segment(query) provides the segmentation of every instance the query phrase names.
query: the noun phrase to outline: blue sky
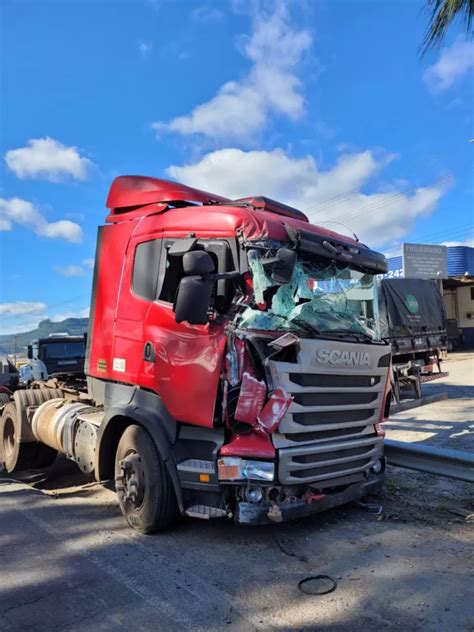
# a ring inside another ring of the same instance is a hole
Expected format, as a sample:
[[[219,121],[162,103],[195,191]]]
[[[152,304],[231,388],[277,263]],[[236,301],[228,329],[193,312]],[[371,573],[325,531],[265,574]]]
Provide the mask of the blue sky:
[[[337,221],[347,225],[366,242],[390,254],[396,252],[401,241],[468,243],[472,236],[474,198],[472,174],[474,148],[472,127],[474,46],[455,25],[442,47],[420,58],[418,49],[426,24],[423,2],[403,0],[389,2],[343,1],[260,2],[196,0],[46,1],[3,0],[3,8],[0,218],[1,266],[0,326],[2,333],[31,329],[41,320],[88,313],[96,228],[105,218],[104,204],[111,179],[123,173],[172,178],[228,196],[264,194],[307,210],[313,221],[338,230]]]

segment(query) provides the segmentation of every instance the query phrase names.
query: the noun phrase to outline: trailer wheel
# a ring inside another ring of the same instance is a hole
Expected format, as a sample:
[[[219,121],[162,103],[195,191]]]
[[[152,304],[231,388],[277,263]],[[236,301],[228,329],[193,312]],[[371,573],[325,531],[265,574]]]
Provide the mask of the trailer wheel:
[[[172,482],[166,467],[154,444],[153,440],[145,429],[137,425],[131,425],[126,428],[118,444],[115,462],[115,484],[121,510],[129,525],[141,533],[148,534],[163,530],[170,526],[178,516],[178,508]]]

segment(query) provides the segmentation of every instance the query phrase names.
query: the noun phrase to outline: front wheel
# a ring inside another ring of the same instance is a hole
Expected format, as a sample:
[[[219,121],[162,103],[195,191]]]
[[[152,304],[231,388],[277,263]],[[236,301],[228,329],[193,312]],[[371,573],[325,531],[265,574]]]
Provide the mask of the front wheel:
[[[115,484],[121,510],[129,525],[141,533],[149,534],[166,529],[177,519],[178,509],[172,482],[166,467],[151,437],[145,429],[137,425],[130,425],[125,430],[118,444],[115,462]]]

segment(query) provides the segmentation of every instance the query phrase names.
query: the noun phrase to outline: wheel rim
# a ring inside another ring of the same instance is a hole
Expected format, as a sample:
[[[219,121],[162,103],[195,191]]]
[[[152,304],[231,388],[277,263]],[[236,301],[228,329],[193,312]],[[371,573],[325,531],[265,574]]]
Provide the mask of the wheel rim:
[[[131,449],[119,463],[120,470],[120,474],[116,476],[116,490],[120,501],[126,503],[136,510],[138,510],[143,506],[145,491],[145,475],[141,459],[139,453]]]
[[[14,452],[15,446],[15,426],[13,420],[8,416],[5,421],[4,427],[3,438],[3,446],[5,457],[8,458],[12,456]]]

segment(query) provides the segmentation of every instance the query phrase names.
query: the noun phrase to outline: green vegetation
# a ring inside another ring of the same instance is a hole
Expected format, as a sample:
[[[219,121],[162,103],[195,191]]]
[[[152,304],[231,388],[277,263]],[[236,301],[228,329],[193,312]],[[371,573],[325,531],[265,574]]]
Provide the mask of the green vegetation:
[[[26,332],[16,334],[0,335],[0,353],[5,353],[12,354],[16,352],[18,354],[23,351],[25,347],[37,338],[50,336],[48,334],[63,332],[73,335],[82,335],[88,330],[88,318],[70,318],[59,322],[53,322],[48,319],[41,321],[36,329]]]
[[[474,0],[426,0],[426,10],[430,15],[429,22],[421,48],[424,53],[430,48],[443,41],[447,31],[454,20],[458,19],[464,23],[466,29],[467,35],[471,35],[471,27],[474,14]]]

